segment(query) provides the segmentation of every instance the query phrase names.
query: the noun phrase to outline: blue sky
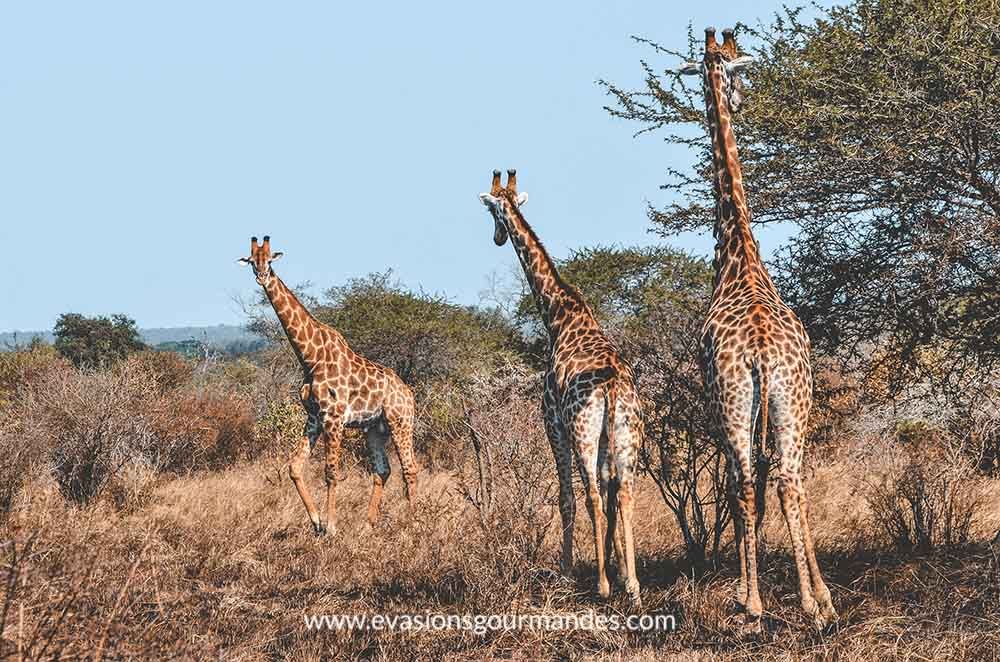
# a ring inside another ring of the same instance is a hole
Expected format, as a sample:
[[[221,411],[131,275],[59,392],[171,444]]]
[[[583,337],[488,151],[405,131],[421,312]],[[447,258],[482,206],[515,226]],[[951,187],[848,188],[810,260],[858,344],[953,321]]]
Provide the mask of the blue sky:
[[[314,282],[319,289],[391,267],[404,284],[447,295],[458,303],[476,303],[494,273],[506,276],[517,261],[509,246],[499,249],[492,244],[492,222],[478,200],[494,168],[517,167],[520,187],[531,195],[525,214],[556,258],[587,244],[652,244],[645,207],[666,200],[659,188],[667,166],[688,164],[690,155],[668,148],[658,136],[631,137],[637,127],[606,115],[599,77],[635,87],[641,84],[639,60],[652,54],[628,38],[634,33],[677,47],[685,43],[687,24],[722,26],[772,15],[780,1],[724,3],[652,2],[501,3],[11,2],[0,4],[0,239],[6,251],[0,330],[49,329],[61,312],[131,315],[144,327],[242,322],[232,297],[254,293],[251,271],[233,261],[248,252],[249,236],[271,234],[273,247],[286,253],[275,269],[288,283]],[[709,234],[673,238],[674,245],[708,255],[712,242]],[[767,253],[788,236],[776,228],[759,236]]]

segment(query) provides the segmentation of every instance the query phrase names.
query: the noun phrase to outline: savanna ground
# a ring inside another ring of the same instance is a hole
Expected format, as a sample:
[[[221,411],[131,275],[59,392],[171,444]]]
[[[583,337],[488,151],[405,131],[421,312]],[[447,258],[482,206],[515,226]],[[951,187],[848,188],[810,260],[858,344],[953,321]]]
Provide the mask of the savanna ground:
[[[293,402],[268,398],[294,391],[294,371],[281,373],[286,351],[271,350],[271,363],[189,361],[168,353],[142,351],[103,369],[75,368],[48,347],[37,346],[4,356],[9,399],[4,402],[4,479],[2,655],[24,659],[130,658],[319,659],[682,659],[819,657],[833,659],[991,659],[999,643],[998,558],[988,541],[1000,526],[999,482],[961,469],[949,480],[953,459],[925,452],[934,435],[922,428],[888,437],[862,433],[867,417],[852,420],[852,440],[814,454],[808,482],[820,559],[841,617],[835,629],[817,634],[802,614],[784,524],[772,496],[765,525],[768,548],[760,580],[766,612],[760,631],[748,627],[733,605],[738,576],[727,526],[717,564],[692,561],[673,515],[650,476],[642,478],[636,531],[643,605],[639,613],[675,615],[675,632],[537,631],[313,631],[306,627],[307,614],[630,614],[632,609],[619,592],[606,604],[594,592],[593,548],[582,498],[578,499],[575,570],[568,579],[558,573],[556,490],[551,458],[537,413],[538,378],[532,371],[502,360],[491,374],[472,378],[456,416],[463,431],[423,448],[419,496],[411,508],[404,499],[396,466],[381,519],[372,530],[364,519],[369,487],[359,437],[350,437],[338,494],[337,535],[316,538],[282,465],[280,447],[295,438],[300,419]],[[324,484],[317,452],[309,480],[316,494]],[[894,532],[894,517],[913,540],[903,544]],[[924,519],[907,509],[914,504],[931,512]],[[927,528],[926,545],[918,542],[917,523]],[[918,438],[922,448],[912,458],[908,449]],[[690,494],[707,502],[712,491]]]
[[[746,633],[732,603],[738,576],[730,554],[720,571],[694,572],[683,564],[676,528],[648,482],[643,483],[637,530],[643,611],[675,613],[679,624],[675,633],[626,634],[591,632],[423,632],[308,631],[304,614],[405,613],[628,612],[628,605],[617,595],[606,605],[592,593],[593,557],[585,515],[577,520],[578,567],[569,580],[557,575],[557,538],[551,530],[535,563],[524,557],[520,541],[483,528],[448,473],[423,473],[421,495],[410,511],[395,480],[382,521],[372,530],[364,520],[368,481],[355,471],[340,486],[340,524],[337,536],[315,539],[307,528],[302,507],[290,484],[268,482],[259,466],[248,464],[209,475],[173,479],[157,486],[141,509],[126,514],[105,503],[88,509],[69,506],[52,483],[36,482],[5,529],[6,616],[3,643],[6,656],[23,651],[26,658],[90,656],[102,648],[106,657],[154,656],[221,657],[225,659],[662,659],[782,659],[801,656],[834,659],[993,659],[1000,644],[997,553],[984,541],[916,555],[872,548],[870,526],[858,506],[856,466],[838,461],[809,477],[820,555],[841,619],[835,631],[815,634],[799,609],[795,572],[781,520],[772,503],[766,525],[770,548],[761,577],[766,614],[762,633]],[[991,512],[975,536],[981,541],[996,527],[998,513]],[[322,484],[317,470],[312,485]]]

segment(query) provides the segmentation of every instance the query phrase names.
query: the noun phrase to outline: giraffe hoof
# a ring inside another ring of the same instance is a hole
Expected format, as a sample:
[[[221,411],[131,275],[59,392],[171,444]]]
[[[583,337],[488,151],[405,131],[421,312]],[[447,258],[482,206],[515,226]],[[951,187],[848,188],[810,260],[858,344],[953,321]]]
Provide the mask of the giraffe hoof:
[[[326,527],[320,523],[313,523],[313,529],[314,533],[317,537],[321,537],[326,535],[327,531]]]
[[[759,598],[755,600],[748,600],[744,605],[744,609],[748,619],[753,619],[758,621],[761,619],[763,612],[762,605]]]
[[[822,632],[832,627],[838,620],[838,616],[832,605],[823,605],[814,615],[814,622],[817,632]]]
[[[605,579],[602,579],[598,585],[598,592],[601,598],[605,600],[609,598],[611,594],[611,590],[609,582]]]
[[[627,586],[626,591],[631,609],[637,611],[641,609],[642,603],[638,583],[634,586]]]
[[[741,635],[760,635],[763,631],[763,619],[758,616],[754,617],[754,616],[745,615],[740,628]]]
[[[572,559],[568,559],[564,557],[560,561],[560,572],[563,576],[570,577],[573,575],[574,565]]]

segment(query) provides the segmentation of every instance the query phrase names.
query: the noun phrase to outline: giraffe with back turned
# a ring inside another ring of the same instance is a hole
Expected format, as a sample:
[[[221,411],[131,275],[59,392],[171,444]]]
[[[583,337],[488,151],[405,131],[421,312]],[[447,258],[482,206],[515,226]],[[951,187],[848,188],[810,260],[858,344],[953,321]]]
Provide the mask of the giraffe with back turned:
[[[271,263],[282,256],[281,252],[271,253],[269,236],[258,246],[257,236],[252,238],[250,256],[238,260],[249,264],[274,309],[303,370],[303,384],[300,391],[300,399],[307,416],[303,438],[291,454],[288,463],[289,475],[305,507],[316,534],[335,533],[335,505],[336,475],[344,427],[365,430],[372,473],[372,487],[367,517],[373,527],[379,517],[383,488],[391,472],[385,446],[390,437],[395,444],[404,477],[406,494],[411,506],[416,495],[416,477],[419,469],[413,454],[414,398],[412,391],[393,371],[353,352],[339,332],[317,320],[273,271]],[[322,522],[304,479],[304,468],[313,448],[321,438],[325,444],[325,480],[327,488],[327,523]]]
[[[531,289],[549,337],[548,368],[544,378],[542,410],[546,431],[555,459],[560,487],[559,499],[562,528],[562,570],[569,573],[573,562],[573,532],[575,513],[572,467],[574,460],[582,478],[595,543],[598,593],[606,599],[611,591],[605,565],[613,547],[618,560],[619,577],[633,605],[640,605],[639,584],[636,574],[633,521],[636,463],[643,432],[640,400],[636,391],[632,370],[599,325],[580,293],[561,279],[551,258],[519,209],[527,195],[516,191],[516,171],[508,170],[507,187],[501,187],[501,172],[494,170],[491,191],[479,196],[495,220],[494,241],[500,247],[510,238]]]
[[[759,421],[758,453],[762,453],[769,423],[778,457],[778,492],[796,563],[802,607],[820,629],[838,618],[819,568],[808,521],[808,503],[801,476],[806,430],[813,393],[808,334],[794,312],[782,301],[763,262],[751,231],[751,219],[731,117],[744,98],[739,73],[753,58],[738,55],[733,30],[723,30],[723,44],[716,42],[714,28],[707,28],[703,61],[686,63],[678,73],[701,76],[711,137],[716,201],[714,283],[709,312],[702,331],[702,366],[712,402],[713,416],[727,454],[728,486],[741,573],[737,600],[751,618],[759,618],[763,611],[758,587],[756,531],[763,515],[763,481],[753,484],[753,437]]]

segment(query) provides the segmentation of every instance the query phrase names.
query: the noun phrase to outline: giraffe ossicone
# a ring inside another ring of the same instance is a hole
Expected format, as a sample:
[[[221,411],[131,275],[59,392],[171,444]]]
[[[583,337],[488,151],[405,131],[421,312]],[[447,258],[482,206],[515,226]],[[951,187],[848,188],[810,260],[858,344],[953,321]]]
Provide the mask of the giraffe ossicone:
[[[636,608],[641,604],[636,570],[633,522],[636,463],[643,433],[642,411],[631,367],[620,356],[612,341],[606,336],[580,293],[561,279],[555,265],[519,209],[527,197],[517,191],[516,171],[508,170],[507,187],[501,186],[501,172],[495,169],[490,191],[479,196],[495,221],[494,242],[502,246],[509,237],[526,276],[549,337],[548,367],[544,379],[542,410],[546,431],[555,460],[560,486],[559,502],[563,536],[561,568],[567,573],[573,564],[573,533],[576,503],[573,487],[573,464],[577,464],[586,494],[586,506],[592,523],[597,565],[597,590],[603,598],[611,593],[605,566],[613,551],[618,560],[619,579]]]
[[[270,236],[265,236],[262,243],[252,236],[250,255],[239,260],[251,266],[255,276],[273,307],[303,371],[303,382],[299,396],[307,418],[302,438],[290,455],[288,463],[289,475],[306,509],[315,533],[335,532],[335,497],[338,465],[344,428],[360,428],[365,431],[372,476],[372,487],[367,517],[373,527],[379,516],[384,485],[391,472],[385,444],[391,439],[395,444],[403,474],[407,498],[412,505],[416,495],[418,466],[413,453],[414,399],[412,391],[394,371],[354,353],[339,332],[315,318],[273,271],[271,264],[283,254],[270,251]],[[320,439],[325,443],[325,479],[327,488],[326,521],[322,521],[305,481],[304,468],[313,448]]]
[[[705,55],[696,70],[702,77],[708,124],[711,133],[716,204],[713,294],[701,338],[702,367],[712,402],[714,426],[727,456],[728,486],[741,572],[737,600],[751,618],[762,616],[757,571],[757,536],[763,518],[768,462],[765,451],[769,419],[778,458],[778,491],[797,567],[802,608],[821,629],[838,618],[818,564],[808,520],[808,505],[801,474],[812,387],[808,334],[795,314],[781,299],[762,260],[753,233],[731,117],[743,100],[739,71],[752,60],[739,56],[734,31],[724,30],[722,44],[716,41],[714,28],[706,28]],[[683,66],[680,73],[692,72],[691,65]]]

